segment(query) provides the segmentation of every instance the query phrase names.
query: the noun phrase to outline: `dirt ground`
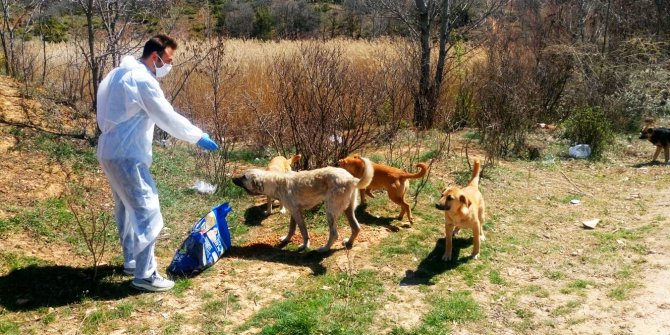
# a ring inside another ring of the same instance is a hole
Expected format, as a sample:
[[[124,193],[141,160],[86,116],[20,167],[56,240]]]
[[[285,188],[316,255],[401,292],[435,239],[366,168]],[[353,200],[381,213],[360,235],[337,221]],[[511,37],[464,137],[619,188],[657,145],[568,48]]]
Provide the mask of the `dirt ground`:
[[[659,165],[645,165],[654,149],[641,141],[618,145],[614,156],[603,164],[554,158],[539,162],[509,161],[487,171],[481,183],[491,221],[481,260],[441,266],[430,259],[440,248],[442,217],[431,208],[439,193],[423,195],[415,212],[416,222],[413,228],[403,228],[398,220],[390,220],[399,210],[381,194],[365,210],[368,214],[358,243],[349,251],[341,249],[323,256],[273,248],[277,238],[285,233],[288,216],[276,214],[249,228],[243,242],[203,275],[188,280],[185,289],[157,295],[113,294],[33,309],[11,309],[6,306],[21,305],[21,301],[0,301],[0,333],[55,333],[60,334],[107,333],[111,334],[204,333],[201,322],[211,306],[218,306],[217,330],[232,335],[262,310],[318,281],[319,274],[374,271],[384,288],[373,320],[365,332],[384,335],[396,327],[411,329],[421,326],[434,298],[447,295],[454,290],[469,290],[486,315],[477,321],[450,323],[451,334],[670,334],[670,210],[670,167]],[[21,102],[16,84],[0,76],[0,121],[0,167],[0,220],[7,220],[46,200],[62,196],[73,168],[20,146],[22,139],[8,123],[22,123],[40,118],[40,105],[35,101]],[[85,253],[66,240],[54,240],[23,231],[0,232],[0,251],[5,260],[0,263],[0,276],[11,279],[10,256],[41,260],[41,264],[81,268],[91,264]],[[436,189],[456,180],[453,170],[465,168],[457,147],[449,158],[434,169]],[[103,190],[108,187],[100,172],[78,177]],[[411,247],[414,238],[424,251],[436,247],[428,256],[422,251],[389,253],[383,250]],[[171,229],[163,235],[165,245],[173,245],[183,238],[182,231]],[[325,228],[310,226],[315,248],[325,241]],[[110,291],[126,284],[128,279],[114,273],[109,275]],[[240,211],[251,211],[262,199],[241,198]],[[124,304],[133,305],[131,313],[115,319],[108,315]],[[585,230],[580,223],[593,217],[603,220],[594,230]],[[160,264],[168,265],[174,250],[157,250]],[[103,312],[111,319],[91,325],[91,319]],[[118,265],[118,257],[111,252],[102,263]],[[240,334],[258,334],[262,329],[253,325]],[[425,266],[440,269],[424,278]],[[347,236],[348,228],[340,222],[340,236]],[[581,198],[580,205],[570,205],[571,198]],[[110,198],[100,198],[111,209]],[[16,106],[30,106],[28,113]],[[322,291],[333,289],[323,284]],[[48,122],[34,124],[49,126]]]

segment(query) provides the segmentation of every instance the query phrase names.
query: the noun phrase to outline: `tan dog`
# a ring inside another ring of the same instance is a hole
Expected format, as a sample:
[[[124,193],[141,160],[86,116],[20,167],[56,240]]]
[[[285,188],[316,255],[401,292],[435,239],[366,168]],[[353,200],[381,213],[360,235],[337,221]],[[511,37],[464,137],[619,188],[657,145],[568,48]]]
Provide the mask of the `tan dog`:
[[[355,209],[357,205],[357,188],[364,188],[370,184],[374,172],[371,163],[367,158],[363,158],[365,165],[365,172],[360,179],[354,177],[344,169],[333,167],[328,167],[307,171],[283,173],[258,169],[252,169],[245,171],[243,175],[233,178],[234,184],[245,189],[251,195],[266,195],[280,200],[291,214],[291,219],[288,234],[279,240],[284,244],[289,243],[298,225],[304,242],[300,249],[309,248],[309,237],[301,210],[312,208],[322,202],[324,203],[329,227],[329,238],[326,244],[318,250],[322,252],[328,251],[338,237],[336,222],[337,217],[344,212],[351,228],[351,236],[343,241],[346,248],[351,248],[360,230],[360,226],[355,216]]]
[[[471,179],[465,188],[461,189],[457,187],[450,187],[444,190],[440,199],[436,205],[436,208],[444,211],[445,215],[445,241],[446,239],[445,252],[442,258],[445,262],[451,260],[452,255],[453,237],[461,228],[471,228],[473,231],[473,249],[471,257],[476,260],[479,256],[480,250],[480,241],[484,241],[485,237],[482,225],[485,220],[485,205],[483,197],[479,190],[480,161],[476,158],[474,165]]]
[[[291,157],[291,159],[288,159],[282,156],[275,157],[269,162],[267,170],[269,171],[282,172],[284,173],[292,171],[292,165],[296,164],[301,158],[301,154],[296,154]],[[268,196],[267,199],[267,208],[264,213],[267,215],[272,215],[272,209],[273,199]],[[284,214],[286,211],[285,207],[281,203],[280,213]]]
[[[381,164],[373,163],[374,172],[374,176],[369,186],[365,189],[360,189],[361,202],[365,204],[365,193],[374,199],[374,197],[370,191],[377,189],[385,189],[391,201],[401,206],[401,211],[398,219],[401,220],[406,212],[410,223],[413,224],[413,218],[409,204],[405,201],[404,197],[409,188],[409,179],[416,179],[421,178],[427,173],[428,167],[425,163],[420,163],[415,166],[421,170],[417,173],[409,173],[397,168]],[[360,178],[364,170],[364,165],[359,155],[355,155],[338,160],[338,165],[348,171],[355,177]]]

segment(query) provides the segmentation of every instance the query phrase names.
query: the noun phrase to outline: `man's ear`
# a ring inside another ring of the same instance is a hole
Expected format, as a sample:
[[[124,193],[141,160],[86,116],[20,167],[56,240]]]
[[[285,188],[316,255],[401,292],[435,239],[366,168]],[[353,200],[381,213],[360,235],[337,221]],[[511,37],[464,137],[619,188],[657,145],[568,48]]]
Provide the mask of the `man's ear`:
[[[471,202],[465,195],[461,195],[459,199],[460,202],[466,204],[467,207],[469,207],[471,206]]]

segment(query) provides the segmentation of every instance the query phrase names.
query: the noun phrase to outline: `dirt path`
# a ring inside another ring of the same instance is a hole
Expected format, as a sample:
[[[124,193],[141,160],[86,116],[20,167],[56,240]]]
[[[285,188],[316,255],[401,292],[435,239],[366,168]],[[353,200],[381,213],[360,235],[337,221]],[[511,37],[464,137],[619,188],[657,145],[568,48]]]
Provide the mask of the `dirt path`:
[[[641,334],[648,335],[661,334],[666,335],[670,334],[670,226],[667,221],[667,216],[670,212],[670,190],[651,190],[647,195],[641,195],[653,200],[649,206],[649,212],[640,218],[643,222],[651,222],[656,217],[664,216],[664,220],[657,226],[658,232],[643,241],[650,253],[643,257],[645,263],[643,272],[638,276],[641,286],[633,291],[629,300],[621,302],[614,302],[604,296],[605,292],[600,291],[596,294],[589,297],[588,310],[582,311],[582,315],[589,320],[570,329],[572,334]]]
[[[648,265],[647,269],[641,277],[646,282],[644,288],[630,302],[630,312],[624,314],[624,322],[630,324],[630,329],[633,334],[670,334],[670,225],[664,221],[660,226],[660,232],[646,241],[649,247],[650,253],[646,258]],[[670,215],[670,191],[665,189],[662,193],[653,195],[657,199],[650,208],[650,212],[645,219],[650,219],[657,215]]]

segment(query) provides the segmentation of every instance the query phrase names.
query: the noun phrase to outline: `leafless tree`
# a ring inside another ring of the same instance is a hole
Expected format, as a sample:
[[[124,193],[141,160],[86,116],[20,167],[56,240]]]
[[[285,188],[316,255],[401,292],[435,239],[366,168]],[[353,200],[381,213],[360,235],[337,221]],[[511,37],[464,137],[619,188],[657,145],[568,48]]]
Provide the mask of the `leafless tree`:
[[[20,52],[17,48],[17,37],[24,41],[24,35],[29,34],[32,27],[32,22],[36,13],[37,13],[45,0],[31,0],[27,1],[15,0],[0,0],[0,9],[2,12],[2,23],[0,27],[0,42],[2,46],[4,61],[5,71],[8,75],[13,76],[20,75],[21,60],[16,54]],[[17,36],[19,32],[21,36]]]
[[[457,30],[464,34],[479,26],[488,17],[499,10],[508,0],[481,1],[472,0],[368,0],[369,6],[381,9],[394,16],[406,25],[410,33],[410,38],[418,43],[418,52],[416,56],[418,74],[414,94],[414,125],[423,128],[431,128],[434,124],[436,111],[444,80],[447,58],[449,51],[454,44],[453,32]],[[432,55],[436,48],[438,53],[434,64]]]

